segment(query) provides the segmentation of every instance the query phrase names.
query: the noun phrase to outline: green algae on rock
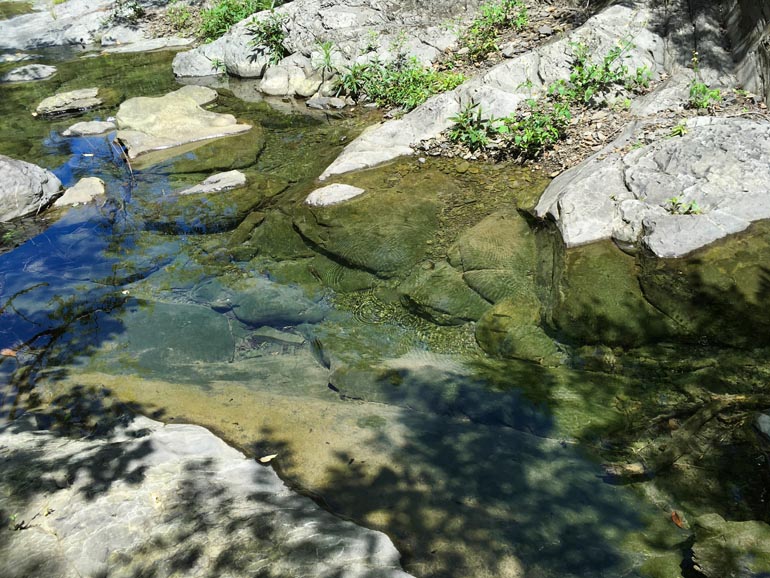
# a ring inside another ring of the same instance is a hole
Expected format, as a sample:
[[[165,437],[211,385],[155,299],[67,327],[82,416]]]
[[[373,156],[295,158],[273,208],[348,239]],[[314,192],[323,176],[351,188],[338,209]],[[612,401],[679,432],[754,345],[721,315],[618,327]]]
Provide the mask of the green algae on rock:
[[[295,215],[294,223],[304,238],[318,251],[347,266],[364,270],[385,278],[403,275],[424,256],[427,244],[437,230],[439,205],[435,194],[437,189],[453,185],[448,179],[436,179],[435,175],[421,175],[417,173],[409,176],[391,189],[372,191],[345,203],[324,207],[306,207]]]

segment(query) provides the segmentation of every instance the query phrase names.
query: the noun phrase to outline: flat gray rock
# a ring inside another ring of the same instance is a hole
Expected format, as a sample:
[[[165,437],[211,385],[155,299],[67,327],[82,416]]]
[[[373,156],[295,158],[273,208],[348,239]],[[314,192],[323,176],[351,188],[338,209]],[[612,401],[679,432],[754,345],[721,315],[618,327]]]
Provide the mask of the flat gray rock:
[[[283,576],[409,578],[399,565],[399,554],[387,536],[334,517],[307,498],[290,492],[272,469],[261,465],[232,448],[204,428],[192,425],[166,425],[138,416],[126,426],[117,426],[102,437],[70,438],[35,429],[32,418],[0,428],[3,510],[12,511],[24,530],[8,533],[0,549],[0,574],[8,578],[39,575],[67,578],[77,576],[178,576],[181,566],[188,577],[210,576],[214,565],[217,574],[235,577],[260,575]]]
[[[61,181],[51,172],[33,164],[0,155],[0,222],[6,221],[36,213],[52,203],[61,193]]]
[[[163,38],[141,39],[133,41],[129,43],[122,42],[111,45],[103,51],[107,53],[124,53],[145,52],[183,47],[192,44],[193,39],[189,38],[173,37],[165,37]]]
[[[73,112],[85,111],[100,106],[103,102],[98,96],[98,88],[85,88],[56,94],[41,101],[36,110],[36,114],[46,116],[50,116]]]
[[[114,130],[117,128],[114,122],[108,121],[86,121],[82,122],[78,122],[62,132],[62,136],[83,136],[104,134]]]
[[[88,203],[97,197],[105,194],[105,185],[103,181],[96,177],[86,177],[77,182],[74,186],[67,189],[64,194],[55,201],[54,206],[64,206]]]
[[[770,218],[770,125],[742,118],[697,117],[687,122],[687,133],[681,137],[660,139],[648,145],[624,154],[617,151],[634,140],[635,126],[631,127],[607,148],[556,178],[542,196],[535,210],[537,216],[554,219],[568,247],[610,238],[625,244],[641,243],[661,258],[680,257],[728,235],[744,230],[755,220]]]
[[[233,115],[217,113],[205,110],[200,106],[216,99],[216,92],[209,88],[197,86],[187,86],[161,97],[139,97],[130,99],[122,103],[116,116],[118,129],[117,138],[126,147],[129,158],[133,159],[151,151],[170,149],[186,144],[241,133],[251,129],[251,125],[239,124]],[[169,150],[169,157],[174,154],[173,150]]]
[[[53,76],[58,70],[53,66],[37,64],[31,64],[11,70],[0,78],[0,82],[19,82],[41,80]]]
[[[361,188],[344,184],[332,184],[316,190],[309,194],[305,201],[306,204],[312,206],[325,206],[337,204],[352,199],[362,194],[366,191]]]
[[[246,176],[239,171],[234,170],[213,175],[204,180],[202,183],[184,190],[178,193],[180,195],[186,195],[208,193],[222,192],[240,187],[246,185]]]

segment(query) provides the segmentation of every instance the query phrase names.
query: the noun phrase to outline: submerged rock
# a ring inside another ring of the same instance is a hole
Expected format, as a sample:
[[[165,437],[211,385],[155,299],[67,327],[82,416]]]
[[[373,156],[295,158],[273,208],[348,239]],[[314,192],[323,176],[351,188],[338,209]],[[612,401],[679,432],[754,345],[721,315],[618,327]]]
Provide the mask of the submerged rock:
[[[0,155],[0,223],[35,213],[50,205],[61,193],[61,182],[53,173],[33,164]]]
[[[96,177],[87,177],[82,179],[72,187],[66,189],[65,193],[54,203],[54,206],[60,206],[75,205],[83,203],[87,203],[99,196],[104,195],[105,191],[105,185],[103,181]]]
[[[438,226],[439,203],[435,192],[455,185],[447,179],[432,175],[413,174],[401,181],[396,188],[373,191],[343,203],[317,207],[303,207],[295,217],[294,224],[304,239],[320,252],[346,266],[366,271],[382,277],[393,277],[407,273],[425,254],[428,241],[432,238]]]
[[[31,64],[11,70],[0,78],[0,82],[19,82],[40,80],[53,76],[58,70],[53,66],[37,64]]]
[[[142,212],[148,228],[171,233],[211,233],[231,230],[235,228],[268,197],[285,189],[288,184],[280,180],[254,175],[249,179],[247,187],[243,176],[244,183],[229,191],[220,187],[227,184],[221,181],[198,185],[179,194],[171,195],[160,200],[142,203]],[[231,175],[240,182],[239,176]],[[201,189],[204,187],[213,190],[205,191]],[[236,185],[231,180],[230,185]]]
[[[47,116],[51,116],[76,112],[81,112],[95,108],[101,105],[102,101],[98,96],[98,88],[85,88],[56,94],[43,100],[36,108],[36,114]]]
[[[218,575],[247,576],[266,573],[277,576],[376,576],[384,578],[408,578],[399,565],[399,553],[385,534],[366,529],[327,513],[308,498],[291,492],[272,469],[261,465],[232,448],[204,428],[193,425],[165,425],[141,416],[98,437],[72,438],[36,428],[32,418],[0,428],[2,451],[2,482],[5,510],[14,512],[19,531],[9,533],[0,548],[0,573],[9,578],[41,575],[62,577],[151,575],[161,577],[177,576],[182,563],[185,577],[208,576],[215,560]]]
[[[116,129],[115,123],[110,121],[82,121],[74,124],[62,132],[62,136],[82,136],[97,135],[107,133]]]
[[[640,243],[660,257],[680,257],[723,237],[746,229],[752,221],[770,218],[770,197],[767,184],[770,180],[770,127],[766,124],[742,118],[697,117],[687,122],[687,134],[676,138],[664,138],[630,152],[617,152],[634,139],[634,126],[602,151],[556,178],[543,195],[535,211],[538,216],[552,218],[557,224],[568,247],[610,238],[629,244]]]
[[[759,521],[726,521],[717,514],[706,514],[697,518],[694,525],[695,539],[692,549],[695,568],[704,578],[749,577],[759,578],[770,573],[770,525]]]
[[[182,195],[186,195],[206,193],[214,193],[227,191],[246,185],[246,176],[239,171],[234,170],[213,175],[207,178],[200,184],[182,191],[177,194]]]
[[[121,104],[116,117],[118,128],[117,139],[126,147],[129,158],[134,159],[151,151],[168,150],[167,158],[175,154],[173,149],[182,145],[241,133],[251,129],[251,125],[241,124],[231,114],[221,114],[205,110],[201,106],[216,99],[216,91],[204,87],[186,86],[178,90],[161,97],[139,97],[130,99]]]

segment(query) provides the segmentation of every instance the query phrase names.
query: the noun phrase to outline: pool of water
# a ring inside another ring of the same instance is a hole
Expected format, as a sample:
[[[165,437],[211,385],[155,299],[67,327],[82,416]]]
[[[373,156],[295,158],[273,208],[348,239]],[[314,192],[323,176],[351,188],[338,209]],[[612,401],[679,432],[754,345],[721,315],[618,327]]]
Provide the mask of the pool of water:
[[[112,135],[67,139],[60,134],[74,119],[43,120],[29,114],[41,99],[57,91],[98,85],[107,96],[106,105],[83,118],[112,117],[123,98],[163,94],[178,87],[170,71],[171,53],[63,59],[56,77],[39,83],[0,86],[0,152],[50,168],[67,187],[86,175],[105,180],[108,195],[94,204],[46,214],[40,232],[0,256],[0,348],[12,352],[0,358],[2,419],[11,419],[32,408],[57,408],[53,414],[88,430],[117,408],[131,408],[162,420],[203,424],[255,457],[278,453],[272,464],[290,485],[339,515],[387,532],[402,552],[406,569],[417,576],[611,577],[653,575],[650,567],[677,567],[690,534],[670,522],[671,509],[707,507],[681,488],[697,480],[677,480],[652,492],[608,481],[597,456],[637,447],[625,437],[645,415],[642,404],[667,404],[698,379],[722,386],[731,379],[756,380],[746,356],[727,357],[710,342],[630,353],[595,343],[631,335],[645,347],[659,328],[623,325],[642,306],[638,283],[622,277],[638,265],[609,245],[558,256],[545,263],[533,261],[526,274],[543,300],[559,301],[544,279],[553,278],[556,265],[569,272],[599,269],[624,289],[624,302],[573,301],[553,307],[562,363],[550,367],[525,361],[492,359],[477,346],[472,325],[418,313],[400,298],[399,283],[417,270],[433,271],[462,234],[501,210],[531,205],[548,180],[516,166],[472,167],[461,161],[407,159],[341,180],[364,186],[380,204],[341,215],[310,213],[298,203],[317,185],[315,178],[368,120],[351,114],[338,118],[281,112],[264,102],[245,102],[223,87],[214,110],[228,112],[262,130],[264,146],[254,147],[254,133],[219,141],[148,167],[129,170],[112,144]],[[248,176],[247,190],[183,204],[172,193],[235,165]],[[597,340],[584,333],[585,307],[620,307],[594,324],[608,333]],[[717,488],[712,491],[710,506],[728,491],[754,495],[752,487]],[[564,292],[597,282],[576,272]],[[745,516],[757,511],[743,494],[733,506]],[[537,241],[550,248],[547,231]]]

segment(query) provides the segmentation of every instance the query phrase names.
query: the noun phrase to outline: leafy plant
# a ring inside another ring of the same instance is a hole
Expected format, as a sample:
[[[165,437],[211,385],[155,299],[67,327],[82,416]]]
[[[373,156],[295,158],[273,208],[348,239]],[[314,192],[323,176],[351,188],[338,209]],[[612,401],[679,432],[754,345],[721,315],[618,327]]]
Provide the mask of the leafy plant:
[[[235,24],[257,12],[272,8],[274,4],[267,0],[218,0],[211,8],[201,12],[202,19],[199,33],[201,37],[209,41],[213,40],[225,34]]]
[[[468,56],[471,61],[481,61],[490,53],[498,50],[497,42],[500,36],[501,31],[507,28],[522,29],[528,24],[528,15],[527,8],[521,0],[501,0],[497,2],[491,2],[481,6],[479,15],[470,25],[461,37],[461,44],[468,48]]]
[[[677,196],[675,196],[668,199],[666,208],[669,213],[680,215],[691,215],[700,214],[702,211],[696,201],[687,201]]]
[[[313,65],[316,69],[321,71],[323,80],[326,81],[326,74],[336,72],[333,60],[334,53],[336,52],[336,47],[332,41],[325,41],[317,45],[320,54],[317,60]]]
[[[216,59],[211,60],[211,66],[218,74],[222,74],[226,72],[226,64],[223,60],[214,58]]]
[[[174,0],[169,3],[166,12],[166,16],[173,29],[177,31],[184,31],[192,24],[193,16],[188,6],[179,0]]]
[[[285,26],[287,16],[271,10],[270,14],[266,17],[260,20],[256,20],[251,23],[249,27],[249,33],[252,37],[251,44],[259,53],[269,53],[269,59],[270,63],[275,64],[288,55],[288,51],[284,44],[287,33]]]
[[[136,24],[146,13],[145,8],[136,0],[116,0],[114,7],[106,22],[110,24]]]
[[[684,136],[687,132],[687,128],[686,123],[682,121],[677,124],[671,128],[670,135],[672,137],[679,137]]]
[[[355,98],[365,97],[383,106],[400,107],[407,111],[414,108],[435,94],[453,89],[465,80],[462,74],[445,71],[438,71],[420,64],[416,58],[403,55],[386,64],[376,60],[367,64],[354,64],[346,70],[342,71],[337,82],[338,92],[343,92]]]
[[[527,158],[533,158],[538,156],[546,149],[551,147],[563,136],[571,118],[569,107],[566,103],[557,103],[550,105],[530,99],[527,103],[529,109],[513,116],[503,119],[503,124],[498,127],[497,131],[504,136],[509,148],[515,156],[521,156]]]
[[[489,142],[489,136],[493,129],[494,119],[487,119],[483,117],[482,110],[478,103],[468,103],[461,112],[449,119],[455,123],[448,133],[449,139],[453,142],[462,144],[472,151],[486,148]]]
[[[693,80],[691,81],[689,93],[689,104],[691,108],[702,109],[707,109],[713,104],[721,101],[721,93],[719,89],[711,89],[702,81],[700,73],[698,56],[698,52],[694,52],[691,60],[693,68],[694,74]]]
[[[589,103],[595,95],[613,84],[624,82],[628,75],[628,67],[622,63],[621,58],[631,45],[625,41],[612,49],[597,64],[589,55],[589,47],[583,43],[573,43],[573,59],[569,81],[560,80],[551,85],[548,91],[551,96],[564,100],[581,102],[585,104]]]

